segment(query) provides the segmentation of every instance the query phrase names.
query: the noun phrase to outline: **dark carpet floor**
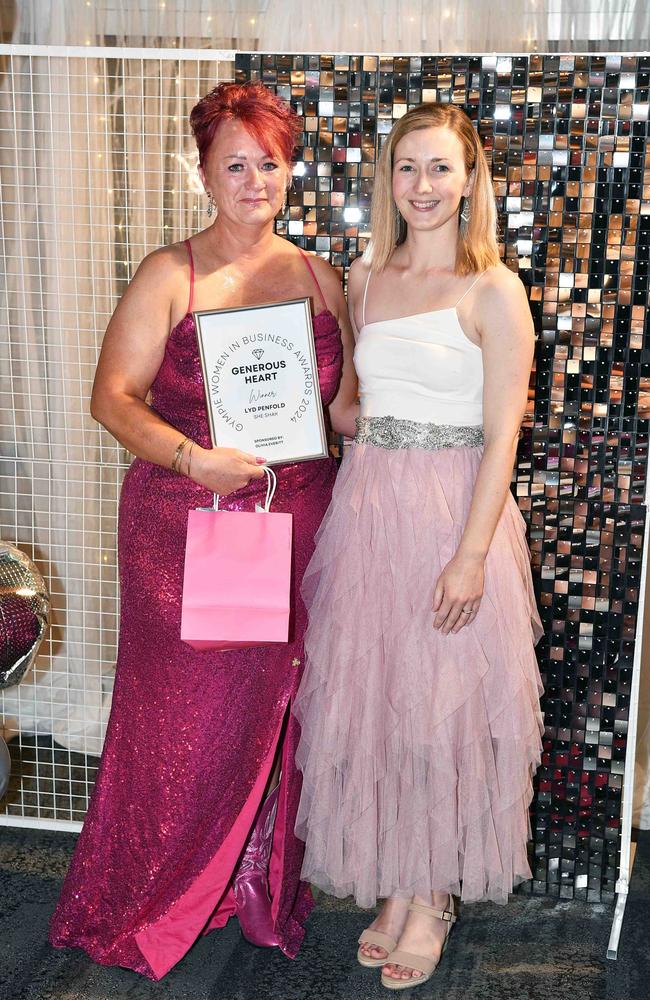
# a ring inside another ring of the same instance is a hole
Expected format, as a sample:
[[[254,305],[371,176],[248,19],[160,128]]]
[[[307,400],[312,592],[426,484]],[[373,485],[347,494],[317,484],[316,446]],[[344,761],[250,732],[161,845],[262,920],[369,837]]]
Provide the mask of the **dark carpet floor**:
[[[242,940],[235,919],[223,930],[204,937],[161,983],[153,983],[125,970],[104,968],[93,964],[80,950],[54,950],[47,942],[47,926],[75,840],[73,835],[0,827],[0,998],[8,1000],[271,1000],[368,1000],[391,995],[380,986],[378,971],[361,969],[354,960],[356,938],[368,921],[368,914],[347,903],[320,896],[309,922],[306,939],[298,959],[292,962],[276,952],[256,949]],[[644,1000],[650,997],[650,833],[641,835],[617,963],[605,959],[612,916],[612,907],[514,895],[508,906],[478,905],[465,907],[442,963],[430,983],[404,996],[420,1000]]]

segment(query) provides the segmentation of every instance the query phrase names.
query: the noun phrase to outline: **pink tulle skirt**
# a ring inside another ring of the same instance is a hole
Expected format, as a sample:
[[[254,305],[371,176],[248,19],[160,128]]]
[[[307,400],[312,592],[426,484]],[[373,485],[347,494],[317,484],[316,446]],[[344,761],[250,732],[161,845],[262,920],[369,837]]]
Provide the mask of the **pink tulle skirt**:
[[[303,731],[295,760],[304,777],[296,831],[306,844],[302,878],[337,896],[352,895],[363,908],[395,893],[427,895],[433,890],[448,891],[466,900],[504,902],[515,884],[530,877],[527,853],[532,777],[540,759],[542,720],[539,703],[541,683],[533,647],[542,631],[534,600],[524,522],[509,493],[486,562],[484,594],[476,621],[453,636],[433,629],[432,596],[438,576],[457,548],[468,513],[482,452],[480,448],[387,449],[359,443],[351,448],[341,467],[330,506],[317,536],[317,547],[304,578],[302,592],[310,617],[305,642],[305,671],[294,708]]]

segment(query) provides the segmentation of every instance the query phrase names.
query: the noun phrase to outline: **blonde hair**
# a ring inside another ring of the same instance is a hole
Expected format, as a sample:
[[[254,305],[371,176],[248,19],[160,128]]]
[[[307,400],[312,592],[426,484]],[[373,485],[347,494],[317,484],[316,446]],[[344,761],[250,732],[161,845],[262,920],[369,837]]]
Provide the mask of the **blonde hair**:
[[[373,271],[380,271],[385,268],[395,248],[405,241],[407,226],[397,209],[392,193],[392,172],[395,147],[403,137],[414,131],[432,127],[448,127],[462,142],[467,176],[474,175],[474,181],[470,195],[459,204],[459,235],[455,268],[456,274],[461,275],[483,271],[500,262],[497,238],[497,213],[489,166],[479,138],[467,114],[459,107],[451,104],[429,103],[414,107],[395,123],[382,149],[375,174],[371,210],[371,239],[363,257]],[[460,218],[460,213],[466,201],[469,205],[470,218],[467,224]]]

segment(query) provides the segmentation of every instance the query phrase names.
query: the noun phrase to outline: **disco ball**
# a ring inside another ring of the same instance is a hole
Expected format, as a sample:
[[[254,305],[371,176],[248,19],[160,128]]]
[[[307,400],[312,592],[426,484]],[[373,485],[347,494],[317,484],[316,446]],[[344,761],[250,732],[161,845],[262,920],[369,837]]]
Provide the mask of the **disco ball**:
[[[50,604],[48,595],[43,578],[31,560],[15,546],[0,540],[0,690],[18,684],[35,659],[40,644],[47,628]]]

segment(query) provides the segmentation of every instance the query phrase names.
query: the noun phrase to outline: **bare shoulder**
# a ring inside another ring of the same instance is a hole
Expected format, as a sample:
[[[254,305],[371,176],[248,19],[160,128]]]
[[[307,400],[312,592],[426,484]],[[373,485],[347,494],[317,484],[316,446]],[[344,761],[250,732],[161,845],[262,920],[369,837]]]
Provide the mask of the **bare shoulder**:
[[[370,268],[367,262],[360,256],[355,259],[349,269],[347,285],[347,295],[350,315],[356,314],[355,323],[361,322],[360,305],[364,296],[364,292],[370,272]]]
[[[138,330],[139,337],[158,341],[167,336],[173,319],[180,318],[187,303],[188,287],[188,260],[186,248],[181,243],[160,248],[146,255],[140,263],[133,277],[117,305],[107,331],[112,335],[119,331],[121,336],[125,330]]]
[[[141,283],[145,281],[149,283],[153,282],[158,284],[162,282],[166,285],[175,279],[185,275],[188,267],[188,254],[186,246],[182,242],[162,247],[146,255],[139,264],[133,280]]]
[[[477,299],[482,306],[508,311],[521,309],[528,306],[527,298],[524,286],[519,276],[503,264],[498,264],[485,272],[477,286]]]
[[[188,254],[183,242],[160,248],[146,255],[140,263],[116,310],[115,317],[132,322],[136,317],[139,329],[148,326],[167,333],[172,323],[182,316],[187,304],[189,281]]]
[[[370,270],[368,263],[364,260],[363,255],[355,259],[351,265],[348,274],[348,286],[349,294],[356,300],[367,282]]]
[[[342,295],[342,290],[341,281],[338,273],[332,265],[325,259],[313,253],[307,253],[309,262],[320,285],[327,298],[340,298]]]
[[[503,265],[499,265],[486,272],[477,286],[477,295],[473,312],[484,350],[491,347],[495,350],[510,350],[529,349],[534,342],[534,327],[529,304],[524,285],[518,276]]]

